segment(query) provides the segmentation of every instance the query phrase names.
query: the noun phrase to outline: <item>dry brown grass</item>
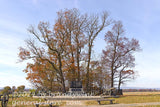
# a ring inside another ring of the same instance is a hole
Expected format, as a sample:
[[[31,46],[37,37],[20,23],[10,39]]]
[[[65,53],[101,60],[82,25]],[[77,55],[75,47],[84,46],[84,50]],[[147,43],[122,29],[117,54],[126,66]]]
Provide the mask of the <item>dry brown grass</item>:
[[[133,95],[141,95],[139,96],[144,95],[160,95],[160,92],[124,92],[123,95],[130,95],[128,96]]]
[[[115,99],[114,103],[121,104],[126,104],[139,103],[143,103],[156,102],[160,102],[160,92],[126,92],[122,94],[124,94],[124,95],[118,98],[112,98],[110,99]],[[98,105],[96,101],[87,101],[86,104],[89,105]],[[109,104],[109,102],[107,101],[103,101],[102,104]],[[154,106],[152,107],[156,107],[158,106]],[[151,107],[153,106],[148,106]],[[147,105],[146,107],[148,107]]]

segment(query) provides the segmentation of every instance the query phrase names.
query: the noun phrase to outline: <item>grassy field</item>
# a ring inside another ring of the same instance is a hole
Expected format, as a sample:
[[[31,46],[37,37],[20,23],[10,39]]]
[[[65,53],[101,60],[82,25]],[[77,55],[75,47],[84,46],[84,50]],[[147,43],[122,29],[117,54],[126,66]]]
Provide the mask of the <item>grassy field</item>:
[[[160,105],[149,105],[147,106],[135,106],[138,107],[160,107]]]
[[[160,102],[160,92],[125,92],[124,95],[118,98],[112,98],[110,99],[115,99],[114,103],[121,104],[126,104],[137,103],[141,103],[156,102]],[[97,105],[97,102],[95,101],[87,101],[86,104],[89,105]],[[102,104],[109,104],[109,102],[107,101],[102,101]],[[152,106],[155,107],[160,107],[160,106]],[[151,107],[150,105],[149,107]]]
[[[160,92],[124,92],[123,95],[126,95],[124,96],[129,95],[131,96],[132,95],[160,95]]]
[[[115,99],[114,103],[120,104],[124,104],[139,103],[143,103],[156,102],[160,102],[160,92],[125,92],[123,96],[121,96],[118,98],[112,98],[110,99]],[[44,99],[40,99],[29,97],[21,97],[19,98],[13,98],[15,99],[10,98],[9,101],[8,106],[6,107],[11,107],[16,104],[18,105],[14,106],[15,107],[35,107],[34,103],[40,102],[44,102],[47,103]],[[85,101],[85,104],[88,105],[98,105],[97,101]],[[65,105],[66,102],[65,101],[61,102],[63,101],[54,101],[55,105]],[[151,106],[138,106],[141,107],[160,107],[160,106],[152,105],[154,106],[149,105]],[[102,104],[109,104],[109,102],[107,101],[102,101]],[[48,107],[47,105],[43,105],[43,107]]]

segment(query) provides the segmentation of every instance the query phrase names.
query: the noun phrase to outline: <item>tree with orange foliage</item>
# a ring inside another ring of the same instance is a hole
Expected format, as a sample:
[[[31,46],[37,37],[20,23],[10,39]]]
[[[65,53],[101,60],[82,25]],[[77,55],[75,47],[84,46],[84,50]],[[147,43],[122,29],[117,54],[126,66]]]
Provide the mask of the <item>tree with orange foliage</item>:
[[[108,18],[108,12],[103,12],[100,17],[98,15],[90,16],[86,14],[80,14],[79,9],[65,9],[57,12],[57,18],[52,28],[51,29],[49,23],[44,22],[40,22],[37,29],[32,26],[27,30],[32,34],[34,39],[26,40],[27,47],[21,47],[20,49],[19,56],[21,61],[32,59],[34,63],[29,63],[24,71],[27,73],[27,79],[31,81],[35,86],[40,87],[44,87],[52,91],[55,90],[53,86],[56,86],[63,89],[61,90],[66,93],[66,86],[65,81],[74,81],[76,80],[81,81],[81,80],[85,82],[87,92],[90,92],[91,85],[94,81],[92,79],[94,75],[91,70],[92,70],[91,66],[92,58],[92,50],[94,45],[94,41],[100,32],[112,22]],[[85,61],[85,69],[83,64]],[[85,75],[85,78],[81,77]]]
[[[81,77],[82,62],[85,58],[88,65],[86,69],[87,69],[86,77],[89,78],[89,70],[91,58],[91,51],[93,47],[93,41],[94,41],[96,37],[102,29],[108,25],[107,20],[108,15],[107,13],[103,13],[101,20],[97,16],[93,17],[89,17],[85,14],[80,14],[80,12],[76,9],[64,9],[66,10],[57,12],[58,17],[56,20],[54,25],[52,29],[50,27],[49,23],[41,22],[39,23],[38,28],[39,29],[35,29],[32,25],[28,30],[33,36],[34,40],[26,40],[27,48],[21,47],[20,49],[19,56],[21,61],[32,59],[34,63],[29,63],[24,71],[26,72],[28,76],[27,79],[37,86],[42,86],[46,87],[48,86],[48,89],[53,90],[52,86],[56,84],[55,79],[61,85],[63,92],[66,92],[66,87],[65,82],[66,80],[73,81],[77,80],[80,81]],[[88,90],[89,84],[89,79],[87,79],[87,85],[86,86]],[[88,52],[87,52],[85,51],[85,47],[88,47]],[[86,52],[87,57],[83,54]],[[99,22],[100,21],[103,23],[99,24]]]
[[[51,71],[53,74],[56,73],[57,79],[60,84],[61,84],[62,90],[64,92],[66,92],[65,85],[64,72],[63,68],[64,62],[63,55],[64,57],[64,50],[68,49],[67,48],[67,45],[66,45],[68,41],[66,36],[62,35],[59,36],[58,34],[54,33],[54,31],[50,30],[49,23],[40,22],[38,26],[38,31],[32,26],[27,30],[34,36],[35,40],[27,40],[26,42],[27,46],[27,48],[20,48],[19,56],[21,60],[22,61],[26,60],[31,59],[35,62],[34,65],[35,66],[31,69],[27,69],[30,70],[25,73],[28,73],[28,79],[33,80],[33,82],[40,82],[40,81],[42,78],[44,82],[45,77],[44,79],[43,77],[48,75],[45,74],[49,74],[46,72]],[[45,68],[44,71],[45,73],[39,73],[35,72],[36,74],[33,73],[33,71],[41,71],[41,68]],[[38,47],[35,42],[35,41],[36,39],[36,41],[39,45]],[[48,69],[47,65],[48,66],[52,68],[48,70]],[[40,68],[39,65],[35,65],[38,64],[40,63]],[[38,77],[42,77],[41,79]],[[44,66],[41,65],[45,64],[44,65]],[[30,63],[29,65],[31,65]],[[48,78],[50,78],[49,76]],[[40,46],[42,47],[39,47]]]
[[[36,63],[35,61],[32,65],[32,63],[28,63],[26,69],[25,68],[24,72],[27,73],[27,77],[26,79],[30,81],[34,86],[38,88],[38,87],[42,87],[44,88],[45,86],[46,90],[55,91],[59,89],[60,89],[60,85],[58,81],[58,79],[56,75],[56,71],[54,71],[54,70],[51,65],[51,64],[46,61],[40,61],[36,60]]]
[[[82,54],[84,50],[84,47],[87,42],[86,38],[84,34],[85,30],[87,26],[87,15],[80,14],[79,10],[74,8],[75,9],[69,9],[71,10],[66,9],[65,11],[59,11],[58,14],[58,19],[56,21],[54,28],[55,33],[60,36],[64,35],[65,36],[67,37],[68,45],[67,43],[68,48],[65,50],[66,56],[65,55],[66,61],[66,72],[67,70],[66,76],[67,74],[66,78],[70,81],[75,81],[77,79],[79,82],[80,80],[80,72],[81,64],[80,64],[83,58],[83,56]]]
[[[133,69],[135,65],[135,60],[134,53],[140,50],[139,41],[133,38],[131,40],[128,38],[124,36],[124,31],[122,23],[119,21],[115,23],[111,31],[108,31],[105,36],[105,40],[107,44],[106,48],[103,52],[102,58],[105,63],[105,67],[106,66],[108,70],[106,71],[110,73],[111,86],[109,87],[113,87],[115,86],[115,82],[118,81],[118,89],[120,89],[121,84],[124,84],[126,80],[133,79],[135,75],[135,71],[131,69]]]

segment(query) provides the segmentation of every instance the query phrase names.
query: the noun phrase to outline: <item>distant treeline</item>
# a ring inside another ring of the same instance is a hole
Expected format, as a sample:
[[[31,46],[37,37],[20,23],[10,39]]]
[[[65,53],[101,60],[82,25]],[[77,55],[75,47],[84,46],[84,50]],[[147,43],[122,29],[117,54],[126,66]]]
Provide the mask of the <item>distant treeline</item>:
[[[160,89],[123,89],[123,92],[160,92]]]

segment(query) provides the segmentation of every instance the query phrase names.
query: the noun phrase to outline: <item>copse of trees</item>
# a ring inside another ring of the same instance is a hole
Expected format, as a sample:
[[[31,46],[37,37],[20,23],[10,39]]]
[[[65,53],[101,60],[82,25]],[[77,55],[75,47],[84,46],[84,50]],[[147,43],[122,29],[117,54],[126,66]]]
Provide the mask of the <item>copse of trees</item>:
[[[23,92],[25,88],[25,85],[21,85],[17,87],[17,90],[15,86],[12,86],[12,88],[9,86],[5,86],[1,92],[0,93],[2,94],[9,93],[10,94],[16,92]]]
[[[16,91],[16,86],[12,86],[12,90],[11,88],[12,92],[14,92]]]
[[[3,90],[2,89],[1,94],[10,93],[11,91],[11,87],[9,86],[5,86]]]
[[[19,86],[18,86],[16,90],[18,92],[23,92],[25,88],[25,86],[23,85]]]
[[[133,53],[139,49],[139,42],[135,39],[130,40],[123,35],[123,30],[122,23],[118,22],[114,22],[113,29],[107,32],[105,37],[106,45],[106,50],[103,50],[102,54],[102,58],[100,60],[96,60],[91,56],[93,56],[92,52],[94,45],[94,41],[101,31],[109,25],[113,24],[113,21],[109,19],[109,16],[107,12],[104,12],[98,15],[81,14],[78,9],[65,9],[57,12],[57,18],[52,28],[48,22],[40,22],[37,29],[30,25],[28,30],[34,39],[30,39],[26,40],[26,47],[20,47],[19,57],[21,61],[32,59],[34,63],[28,63],[26,68],[23,72],[27,73],[27,78],[34,86],[38,87],[42,87],[47,89],[51,91],[60,90],[65,93],[68,86],[65,81],[73,81],[77,80],[83,82],[84,89],[89,93],[93,88],[97,88],[100,90],[109,86],[110,85],[111,87],[115,86],[114,82],[119,80],[119,86],[125,82],[125,80],[132,78],[134,71],[129,68],[134,68],[134,58]]]

